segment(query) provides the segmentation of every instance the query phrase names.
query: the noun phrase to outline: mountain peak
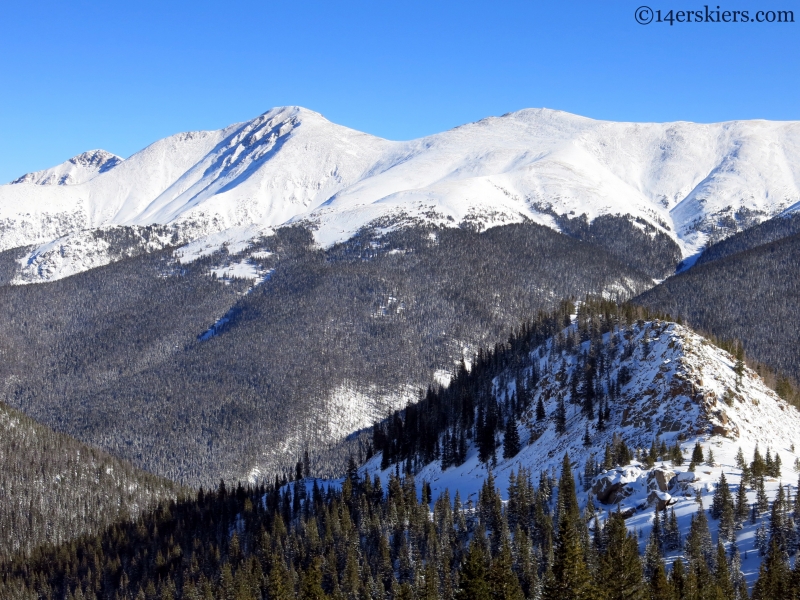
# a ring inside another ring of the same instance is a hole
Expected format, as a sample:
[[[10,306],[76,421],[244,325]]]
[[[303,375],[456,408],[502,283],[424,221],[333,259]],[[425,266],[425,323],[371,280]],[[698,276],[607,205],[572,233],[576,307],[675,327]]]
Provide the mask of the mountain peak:
[[[124,160],[120,157],[102,149],[94,149],[77,155],[54,167],[39,171],[28,173],[11,182],[11,184],[19,184],[28,183],[36,185],[78,185],[86,182],[116,166]]]

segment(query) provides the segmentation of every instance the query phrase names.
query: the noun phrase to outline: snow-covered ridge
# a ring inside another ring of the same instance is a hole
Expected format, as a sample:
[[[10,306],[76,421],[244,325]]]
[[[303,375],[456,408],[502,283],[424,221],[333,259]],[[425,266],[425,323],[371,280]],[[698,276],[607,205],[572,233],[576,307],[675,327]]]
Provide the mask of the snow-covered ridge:
[[[572,404],[569,383],[581,354],[590,351],[590,341],[577,346],[576,353],[565,349],[564,339],[574,335],[575,327],[566,329],[559,345],[554,338],[529,356],[540,376],[528,410],[517,423],[523,448],[514,458],[504,459],[501,445],[492,471],[504,498],[511,474],[523,468],[536,475],[543,470],[557,476],[563,456],[568,452],[579,480],[588,469],[590,475],[579,484],[579,501],[586,507],[591,500],[603,516],[620,509],[628,516],[629,529],[642,532],[643,551],[656,506],[666,505],[675,511],[680,529],[685,537],[692,517],[699,508],[695,499],[698,491],[707,510],[722,472],[734,491],[741,482],[742,472],[735,458],[740,448],[749,463],[756,449],[782,459],[781,479],[767,478],[765,486],[768,497],[773,500],[781,483],[795,495],[798,473],[795,469],[800,452],[800,413],[770,390],[756,373],[746,367],[737,374],[737,359],[686,328],[670,322],[642,322],[626,332],[605,334],[602,345],[605,364],[597,378],[612,409],[603,431],[598,428],[596,415],[603,403],[597,402],[593,419],[582,413],[580,404]],[[465,463],[443,470],[438,460],[420,468],[414,477],[430,482],[434,499],[447,488],[452,498],[458,489],[463,499],[475,501],[487,474],[487,467],[479,462],[476,448],[470,442]],[[618,435],[632,451],[646,453],[653,442],[679,446],[686,460],[681,466],[664,459],[651,466],[635,459],[631,465],[596,474],[607,444],[611,444]],[[756,545],[756,531],[768,517],[762,513],[753,524],[747,520],[736,532],[736,542],[743,557],[743,571],[750,584],[756,579],[761,558]],[[514,374],[496,377],[494,395],[502,403],[517,392]],[[702,446],[705,457],[713,453],[713,464],[701,463],[690,473],[690,457],[696,442]],[[362,472],[380,475],[385,481],[394,466],[382,472],[380,452],[362,467]],[[561,400],[566,408],[566,431],[558,434],[554,416]],[[547,417],[537,422],[535,407],[541,398]],[[756,489],[747,488],[748,503],[756,502]],[[622,383],[609,401],[609,383]],[[709,520],[715,542],[719,521]]]
[[[0,186],[0,249],[44,243],[82,230],[119,225],[194,225],[193,240],[230,231],[236,237],[245,228],[264,230],[294,221],[312,225],[317,242],[325,246],[348,238],[365,225],[379,220],[394,226],[423,221],[452,227],[467,222],[486,227],[528,219],[558,229],[553,215],[628,215],[646,220],[678,241],[686,257],[694,254],[712,237],[722,236],[779,213],[800,202],[800,122],[741,121],[713,124],[675,123],[619,123],[598,121],[548,109],[530,109],[491,118],[406,143],[385,140],[331,123],[317,113],[293,106],[271,109],[255,119],[219,130],[178,134],[159,141],[108,169],[91,157],[23,178],[27,183]],[[66,165],[87,170],[85,175],[71,174],[70,185],[32,185],[60,180]]]
[[[40,171],[28,173],[11,182],[11,184],[21,184],[26,183],[38,185],[74,185],[84,183],[98,175],[107,171],[122,162],[122,158],[104,150],[99,149],[85,152],[74,157],[54,167]]]

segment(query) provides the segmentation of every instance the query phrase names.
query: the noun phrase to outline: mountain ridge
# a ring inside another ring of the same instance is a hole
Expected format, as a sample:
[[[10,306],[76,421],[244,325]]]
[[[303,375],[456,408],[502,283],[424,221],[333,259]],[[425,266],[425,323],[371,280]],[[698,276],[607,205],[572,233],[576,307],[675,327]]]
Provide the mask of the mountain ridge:
[[[687,258],[714,241],[787,210],[799,202],[800,122],[736,121],[715,124],[675,123],[613,123],[546,109],[527,109],[466,124],[444,132],[410,141],[389,141],[332,123],[317,113],[300,107],[277,107],[251,120],[218,130],[177,134],[154,143],[107,171],[75,186],[37,186],[24,183],[0,186],[0,249],[52,243],[87,229],[120,225],[173,227],[183,244],[221,233],[236,237],[247,226],[264,232],[288,223],[304,223],[314,228],[316,242],[325,247],[346,240],[363,227],[378,222],[390,227],[419,222],[448,226],[470,223],[483,227],[528,220],[560,230],[556,217],[619,215],[641,220],[675,240]]]

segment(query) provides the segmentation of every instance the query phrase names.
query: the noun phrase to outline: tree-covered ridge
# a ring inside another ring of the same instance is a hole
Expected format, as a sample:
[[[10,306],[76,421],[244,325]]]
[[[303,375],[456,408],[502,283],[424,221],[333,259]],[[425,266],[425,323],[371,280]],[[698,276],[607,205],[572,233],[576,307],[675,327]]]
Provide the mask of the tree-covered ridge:
[[[224,486],[186,501],[169,502],[131,522],[121,521],[99,534],[35,552],[32,557],[5,563],[0,570],[0,597],[10,600],[35,598],[244,600],[323,599],[427,600],[624,599],[694,600],[704,598],[740,600],[748,597],[739,568],[738,550],[726,555],[723,545],[711,543],[705,511],[698,510],[686,539],[677,542],[685,554],[666,565],[662,554],[672,542],[668,535],[674,514],[657,515],[645,556],[640,556],[637,538],[627,530],[623,514],[613,513],[602,519],[591,507],[580,512],[570,458],[564,455],[559,479],[542,472],[535,486],[531,474],[523,471],[513,476],[504,503],[490,474],[475,505],[444,494],[431,504],[430,487],[424,482],[419,486],[412,475],[391,475],[385,484],[378,478],[360,477],[353,463],[341,485],[319,485],[318,480],[299,480],[293,484],[229,490]],[[786,527],[800,518],[796,505],[793,513],[785,496],[772,502],[772,528],[766,535],[766,556],[753,597],[762,600],[793,600],[800,588],[800,569],[791,570],[783,558],[787,548]],[[722,496],[718,506],[723,515],[735,502]]]
[[[665,316],[633,304],[588,298],[578,303],[565,302],[553,313],[542,313],[513,332],[506,343],[478,353],[468,369],[464,362],[449,386],[431,386],[420,401],[374,425],[371,453],[381,453],[381,472],[396,463],[413,472],[434,461],[441,461],[441,471],[464,463],[469,447],[475,446],[482,464],[515,457],[523,446],[539,443],[539,449],[552,455],[563,433],[578,426],[586,448],[604,438],[607,447],[616,446],[611,433],[625,431],[628,443],[648,447],[652,437],[665,435],[675,441],[716,422],[714,412],[704,405],[703,395],[720,398],[733,410],[732,397],[743,400],[743,394],[767,392],[755,373],[768,373],[765,366],[753,362],[748,370],[741,344],[717,342],[723,351],[718,358],[731,361],[735,377],[718,390],[703,383],[703,374],[715,376],[714,358],[701,350],[709,342]],[[783,377],[773,375],[770,380],[784,401],[797,399],[797,390]],[[632,426],[640,421],[649,423],[647,427]]]
[[[15,556],[25,556],[41,545],[60,544],[89,533],[99,532],[113,522],[135,517],[166,499],[176,499],[182,490],[171,482],[139,470],[128,463],[42,426],[23,414],[0,402],[0,560]]]
[[[800,211],[786,215],[782,215],[768,220],[743,230],[718,242],[709,245],[697,259],[693,266],[695,267],[764,245],[800,233]]]
[[[669,313],[684,320],[693,327],[720,339],[740,341],[747,356],[794,380],[800,382],[800,351],[796,341],[796,316],[800,310],[800,235],[794,234],[753,247],[749,246],[746,231],[741,234],[745,239],[732,238],[729,245],[716,250],[717,246],[712,246],[707,252],[718,257],[668,279],[636,298],[636,302],[655,310]],[[781,221],[798,227],[798,217]],[[767,230],[764,234],[777,232]]]

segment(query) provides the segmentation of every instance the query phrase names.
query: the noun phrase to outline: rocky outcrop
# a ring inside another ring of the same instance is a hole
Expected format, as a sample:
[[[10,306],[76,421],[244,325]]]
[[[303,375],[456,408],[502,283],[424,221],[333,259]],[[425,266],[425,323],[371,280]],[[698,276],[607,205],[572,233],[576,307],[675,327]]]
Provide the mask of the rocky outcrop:
[[[641,471],[638,467],[632,466],[626,466],[609,470],[596,477],[592,486],[592,494],[601,504],[615,504],[630,496],[634,491],[634,487],[641,475]]]

